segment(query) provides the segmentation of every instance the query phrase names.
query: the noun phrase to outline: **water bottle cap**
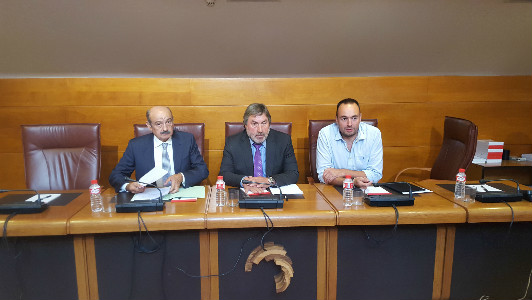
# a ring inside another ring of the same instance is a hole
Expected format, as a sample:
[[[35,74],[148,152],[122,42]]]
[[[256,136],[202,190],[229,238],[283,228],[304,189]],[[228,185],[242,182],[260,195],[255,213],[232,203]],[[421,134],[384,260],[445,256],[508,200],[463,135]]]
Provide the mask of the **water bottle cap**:
[[[459,171],[461,173],[465,173],[465,169],[460,168]]]
[[[347,179],[351,179],[351,175],[346,175],[345,178]]]
[[[219,180],[223,180],[223,176],[217,176],[218,181]]]
[[[91,186],[93,184],[97,184],[98,183],[97,179],[93,179],[95,180],[91,180]]]

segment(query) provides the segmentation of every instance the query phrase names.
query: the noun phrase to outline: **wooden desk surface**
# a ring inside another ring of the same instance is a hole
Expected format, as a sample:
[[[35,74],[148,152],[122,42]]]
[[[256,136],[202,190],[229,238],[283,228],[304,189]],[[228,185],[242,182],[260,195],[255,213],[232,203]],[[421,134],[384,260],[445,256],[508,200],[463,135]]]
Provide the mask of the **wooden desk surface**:
[[[284,207],[277,209],[264,209],[273,222],[275,227],[319,226],[336,226],[336,215],[334,209],[329,205],[324,196],[319,193],[312,185],[306,184],[298,184],[299,188],[304,192],[304,199],[290,199],[284,202]],[[211,229],[218,228],[236,228],[265,227],[266,225],[264,217],[260,209],[242,209],[238,207],[217,207],[214,198],[215,193],[211,191],[208,203],[207,220],[207,228]]]
[[[417,183],[418,185],[432,190],[443,197],[454,203],[463,207],[467,210],[467,222],[471,223],[490,222],[512,222],[512,214],[510,208],[504,203],[484,203],[480,202],[468,203],[454,200],[454,193],[437,185],[440,184],[454,184],[454,181],[434,180],[425,180]],[[522,201],[508,203],[512,206],[514,213],[514,221],[532,221],[532,203],[524,200]],[[501,183],[504,183],[514,188],[516,184],[510,181],[506,182],[502,181]],[[474,181],[468,182],[466,184],[474,184],[479,183]],[[530,189],[527,187],[521,187],[524,189]]]
[[[163,211],[153,212],[141,212],[141,216],[149,231],[169,230],[205,229],[205,225],[206,199],[202,198],[194,202],[177,202],[175,203],[167,202]],[[70,219],[68,229],[70,234],[104,233],[113,232],[134,232],[139,230],[138,217],[138,213],[118,213],[114,212],[108,213],[92,213],[90,205],[87,205]],[[113,189],[109,189],[104,192],[114,194]],[[206,192],[207,198],[209,189],[206,186]]]
[[[466,211],[461,206],[451,203],[442,197],[434,193],[427,193],[415,197],[415,204],[412,206],[401,206],[397,207],[399,214],[399,224],[426,224],[449,223],[463,223],[466,219]],[[330,202],[338,212],[338,225],[394,225],[396,221],[395,210],[391,207],[372,207],[365,204],[361,206],[344,207],[342,195],[332,186],[320,183],[314,185]]]
[[[31,214],[19,214],[10,219],[7,226],[7,233],[8,237],[13,236],[39,236],[62,235],[68,234],[68,220],[85,206],[89,203],[89,190],[70,190],[66,191],[38,191],[41,193],[80,193],[82,194],[66,205],[62,206],[48,206],[48,208],[41,213]],[[0,215],[0,226],[4,227],[4,222],[9,215]],[[8,192],[3,195],[9,194]]]

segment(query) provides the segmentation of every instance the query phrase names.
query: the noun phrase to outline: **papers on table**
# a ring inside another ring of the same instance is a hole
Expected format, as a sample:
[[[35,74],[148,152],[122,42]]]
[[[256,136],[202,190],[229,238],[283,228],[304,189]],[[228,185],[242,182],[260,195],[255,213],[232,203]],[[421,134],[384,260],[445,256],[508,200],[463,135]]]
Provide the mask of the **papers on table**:
[[[59,197],[62,194],[40,194],[40,198],[42,203],[48,203]],[[35,195],[30,198],[24,201],[33,202],[37,201],[38,197],[38,195]]]
[[[281,189],[283,195],[302,195],[303,193],[303,191],[296,185],[298,184],[289,184],[291,185],[282,186]],[[270,188],[270,191],[275,195],[280,194],[279,188]]]
[[[497,191],[498,192],[502,191],[502,190],[495,188],[486,184],[472,185],[468,185],[470,184],[466,185],[466,186],[474,188],[478,191],[476,192],[493,192]]]
[[[369,195],[391,195],[391,193],[382,187],[378,186],[379,187],[372,186],[368,186],[365,191],[366,194]]]
[[[184,202],[187,201],[197,200],[197,198],[205,198],[205,187],[203,186],[191,186],[193,187],[185,188],[180,188],[178,192],[176,193],[168,194],[163,197],[163,200],[172,200],[172,202],[179,202],[180,200]]]
[[[140,185],[146,186],[146,183],[150,183],[155,182],[164,176],[167,172],[167,171],[161,168],[154,167],[154,168],[147,173],[138,180]]]
[[[136,194],[132,197],[131,201],[142,200],[158,200],[160,197],[160,193],[158,189],[154,188],[146,188],[144,192]],[[164,188],[160,188],[162,195],[164,196],[168,194],[171,187],[162,187]]]

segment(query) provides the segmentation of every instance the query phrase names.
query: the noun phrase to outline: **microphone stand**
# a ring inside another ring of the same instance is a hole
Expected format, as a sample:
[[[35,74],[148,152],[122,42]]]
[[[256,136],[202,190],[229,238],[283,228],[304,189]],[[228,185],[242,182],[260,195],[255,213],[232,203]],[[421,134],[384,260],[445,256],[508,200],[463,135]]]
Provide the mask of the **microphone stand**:
[[[124,179],[129,182],[135,182],[143,184],[147,186],[150,186],[155,188],[159,191],[160,195],[159,202],[163,203],[163,199],[162,192],[158,186],[150,183],[141,182],[141,181],[134,180],[131,178],[126,176]]]
[[[480,184],[484,184],[488,182],[499,181],[511,181],[516,183],[516,193],[494,192],[477,192],[475,199],[480,202],[487,203],[510,202],[514,202],[521,201],[525,195],[520,191],[519,182],[513,179],[491,179],[493,180],[485,179],[480,179],[479,182]]]
[[[136,182],[150,186],[155,187],[159,192],[160,196],[158,202],[148,201],[117,201],[116,208],[116,213],[139,212],[145,212],[162,211],[165,205],[163,201],[162,192],[157,186],[149,183],[140,182],[132,179],[126,176],[125,175],[124,180],[130,182]]]
[[[10,213],[25,214],[38,213],[43,211],[49,206],[42,202],[40,193],[34,189],[16,189],[12,190],[4,189],[0,189],[0,193],[16,191],[30,191],[34,192],[37,196],[37,201],[28,203],[25,202],[21,203],[12,203],[0,204],[0,214],[12,214]]]

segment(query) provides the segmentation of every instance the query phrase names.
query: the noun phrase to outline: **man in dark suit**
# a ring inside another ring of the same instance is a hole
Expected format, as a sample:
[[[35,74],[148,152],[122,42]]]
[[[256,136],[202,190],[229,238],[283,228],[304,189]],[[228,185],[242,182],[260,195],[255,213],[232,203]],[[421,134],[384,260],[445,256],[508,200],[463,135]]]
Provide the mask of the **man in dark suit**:
[[[244,187],[246,191],[259,192],[271,184],[284,185],[297,183],[299,175],[298,168],[290,136],[275,130],[270,130],[271,116],[265,104],[253,103],[246,110],[243,117],[244,131],[231,136],[226,139],[219,175],[223,176],[227,185]],[[252,183],[242,183],[243,180]]]
[[[168,171],[164,177],[155,183],[159,186],[171,186],[170,193],[178,192],[180,186],[187,187],[193,186],[199,183],[208,176],[209,172],[192,134],[178,131],[174,131],[172,111],[167,107],[156,106],[149,109],[146,114],[147,126],[151,129],[152,133],[130,140],[122,158],[110,174],[109,181],[117,192],[126,191],[133,193],[141,193],[146,188],[142,184],[126,181],[125,177],[130,177],[135,170],[137,180],[157,166]]]

